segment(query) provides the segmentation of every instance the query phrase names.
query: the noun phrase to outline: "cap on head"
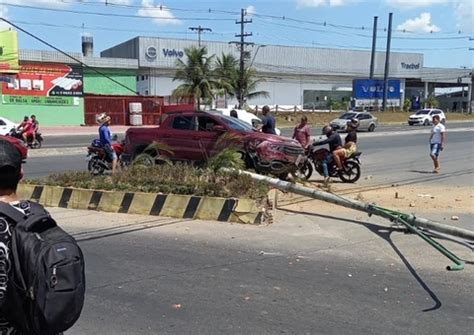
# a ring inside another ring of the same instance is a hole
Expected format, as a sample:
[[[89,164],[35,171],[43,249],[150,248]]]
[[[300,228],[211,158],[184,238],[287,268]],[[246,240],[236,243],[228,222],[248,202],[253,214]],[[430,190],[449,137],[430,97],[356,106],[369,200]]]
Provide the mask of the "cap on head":
[[[111,118],[105,113],[101,113],[96,116],[96,121],[101,125],[102,125],[111,120]]]
[[[28,121],[29,117],[28,116],[24,116],[24,121]]]
[[[21,170],[22,158],[20,151],[16,148],[14,144],[4,139],[0,139],[0,169],[6,167],[10,167],[19,172]]]
[[[347,125],[353,128],[357,128],[359,126],[359,122],[358,119],[354,118],[353,118],[347,122]]]

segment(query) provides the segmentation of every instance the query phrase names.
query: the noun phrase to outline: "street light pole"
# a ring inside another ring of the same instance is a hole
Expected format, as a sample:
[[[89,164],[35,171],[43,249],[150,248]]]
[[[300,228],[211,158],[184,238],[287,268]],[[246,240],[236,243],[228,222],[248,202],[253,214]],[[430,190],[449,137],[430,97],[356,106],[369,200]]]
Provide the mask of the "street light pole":
[[[251,61],[249,67],[248,65],[249,70],[252,66],[254,62],[254,60],[255,60],[259,50],[261,49],[259,48],[266,47],[266,45],[258,45],[254,55]]]

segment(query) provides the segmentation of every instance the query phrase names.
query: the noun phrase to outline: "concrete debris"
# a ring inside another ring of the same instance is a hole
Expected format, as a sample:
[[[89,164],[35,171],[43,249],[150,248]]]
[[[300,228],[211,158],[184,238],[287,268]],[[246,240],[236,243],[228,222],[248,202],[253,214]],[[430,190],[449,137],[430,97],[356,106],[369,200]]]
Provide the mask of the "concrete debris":
[[[459,217],[457,216],[453,216],[452,215],[451,220],[456,221],[460,220],[459,219]]]

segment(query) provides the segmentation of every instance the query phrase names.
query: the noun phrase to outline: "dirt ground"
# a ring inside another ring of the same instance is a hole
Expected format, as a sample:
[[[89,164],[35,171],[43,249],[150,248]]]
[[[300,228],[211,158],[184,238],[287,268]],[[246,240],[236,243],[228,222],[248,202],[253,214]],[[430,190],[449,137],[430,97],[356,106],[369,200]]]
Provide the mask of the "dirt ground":
[[[311,126],[321,126],[327,124],[332,120],[343,113],[345,111],[334,111],[332,112],[282,112],[274,113],[276,120],[277,127],[281,128],[284,127],[295,126],[299,121],[302,115],[308,116],[308,121]],[[407,124],[408,117],[413,113],[411,112],[392,112],[375,112],[371,113],[378,119],[379,124]],[[474,114],[460,113],[446,113],[447,122],[454,121],[465,121],[474,120]]]
[[[358,200],[369,203],[374,203],[383,207],[407,213],[426,213],[435,212],[442,213],[448,216],[450,220],[455,216],[466,214],[474,214],[474,188],[470,187],[463,187],[459,186],[450,188],[425,185],[422,189],[410,185],[400,186],[394,186],[363,191],[364,190],[351,190],[339,185],[332,185],[330,188],[331,193]],[[289,193],[285,193],[278,191],[278,207],[305,212],[310,212],[316,210],[320,213],[332,213],[340,211],[351,210],[319,200],[314,200],[301,196]],[[312,183],[307,186],[325,190],[319,183]],[[270,197],[272,200],[273,195],[272,191]]]

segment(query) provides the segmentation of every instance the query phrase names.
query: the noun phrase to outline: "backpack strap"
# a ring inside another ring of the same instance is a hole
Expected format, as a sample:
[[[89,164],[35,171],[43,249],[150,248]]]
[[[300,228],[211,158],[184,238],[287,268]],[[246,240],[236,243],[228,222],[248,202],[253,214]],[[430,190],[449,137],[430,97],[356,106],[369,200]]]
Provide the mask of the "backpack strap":
[[[26,220],[27,216],[11,206],[10,204],[3,202],[0,201],[0,213],[3,214],[15,222],[21,222]]]

